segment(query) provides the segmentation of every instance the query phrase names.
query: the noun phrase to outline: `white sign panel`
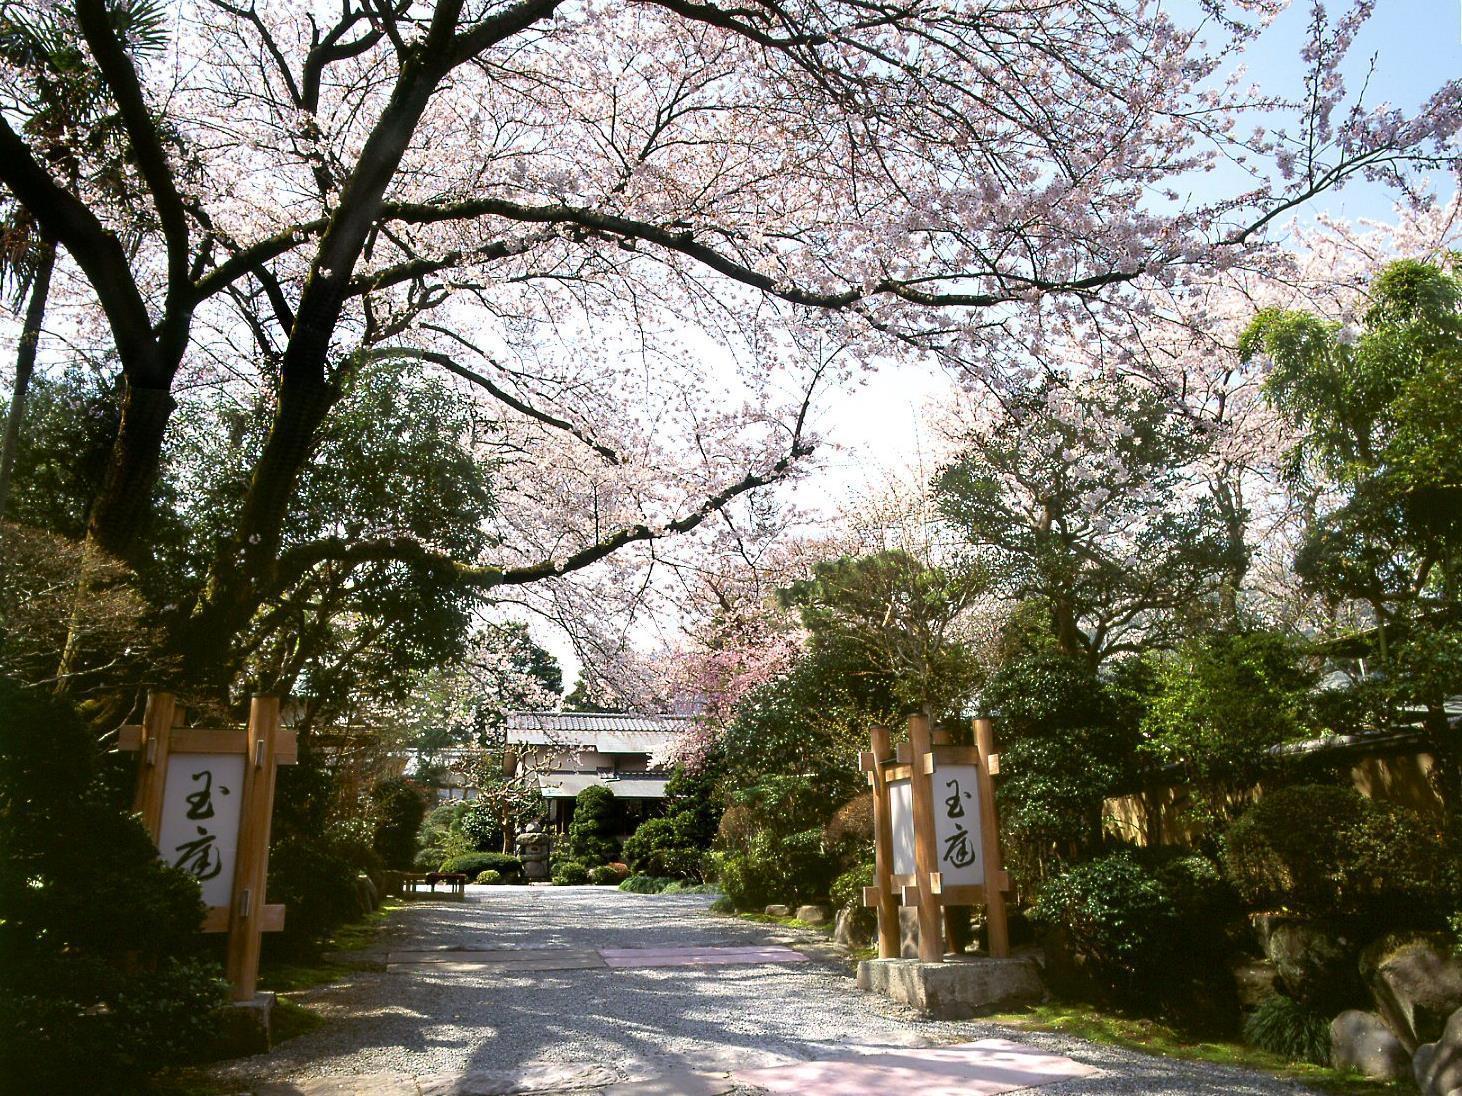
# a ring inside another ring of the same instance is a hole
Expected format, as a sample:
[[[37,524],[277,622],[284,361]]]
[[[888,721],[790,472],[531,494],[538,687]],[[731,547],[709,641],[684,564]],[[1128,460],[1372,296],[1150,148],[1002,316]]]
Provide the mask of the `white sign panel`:
[[[914,831],[912,807],[912,787],[909,779],[888,782],[888,794],[893,844],[893,856],[892,875],[911,875],[915,874]]]
[[[210,906],[227,906],[231,902],[246,759],[242,754],[206,754],[174,753],[169,756],[158,845],[163,860],[194,875],[200,881],[204,904]]]
[[[981,840],[978,771],[975,765],[947,765],[936,768],[933,780],[937,869],[944,885],[978,885],[984,883],[983,849]]]

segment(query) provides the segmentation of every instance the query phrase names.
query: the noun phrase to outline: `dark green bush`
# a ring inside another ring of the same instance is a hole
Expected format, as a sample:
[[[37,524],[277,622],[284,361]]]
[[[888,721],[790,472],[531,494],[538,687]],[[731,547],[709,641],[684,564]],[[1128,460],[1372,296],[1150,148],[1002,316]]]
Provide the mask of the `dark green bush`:
[[[474,882],[479,885],[493,885],[500,884],[503,880],[502,874],[498,871],[492,869],[488,869],[479,873]]]
[[[1101,849],[1104,799],[1125,789],[1135,771],[1136,717],[1113,688],[1081,660],[1052,653],[1037,653],[1015,658],[994,674],[981,695],[982,706],[1001,713],[997,731],[1005,774],[999,786],[1000,826],[1013,872],[1028,886],[1040,882],[1070,860],[1092,856]]]
[[[1308,1062],[1324,1066],[1330,1063],[1330,1018],[1328,1013],[1320,1011],[1280,994],[1276,994],[1264,1000],[1245,1021],[1243,1031],[1245,1042],[1291,1061]]]
[[[284,904],[287,910],[284,932],[266,934],[264,947],[272,954],[305,955],[340,927],[362,915],[356,880],[359,872],[343,848],[328,835],[316,836],[288,832],[272,843],[268,868],[267,900]]]
[[[1305,915],[1381,915],[1407,923],[1440,923],[1451,900],[1446,849],[1441,840],[1415,813],[1393,805],[1372,802],[1352,789],[1325,785],[1297,785],[1266,794],[1230,827],[1223,840],[1223,867],[1242,900],[1252,908],[1287,908]]]
[[[590,882],[589,869],[582,863],[572,860],[562,860],[554,868],[551,882],[555,885],[583,885]]]
[[[417,846],[417,836],[426,812],[426,801],[420,790],[411,782],[400,776],[376,782],[369,794],[373,823],[373,847],[387,867],[404,871],[411,867]]]
[[[830,901],[836,909],[859,910],[863,909],[863,888],[874,886],[874,865],[869,863],[860,865],[838,876],[830,886],[829,895]]]
[[[584,789],[576,796],[574,813],[568,829],[566,854],[573,860],[586,866],[595,866],[607,863],[618,856],[619,848],[611,829],[614,798],[611,790],[598,784]]]
[[[680,813],[644,821],[624,843],[623,855],[630,868],[636,872],[700,880],[702,876],[701,864],[706,850],[696,840],[698,820],[690,813]]]
[[[601,865],[589,869],[587,873],[588,881],[595,885],[617,885],[627,878],[626,872],[616,865]]]
[[[643,874],[633,874],[623,880],[619,885],[619,890],[631,893],[650,894],[660,893],[672,880],[664,877],[659,877]]]
[[[1154,970],[1160,970],[1171,954],[1169,943],[1176,938],[1180,921],[1175,903],[1159,881],[1129,852],[1121,851],[1071,867],[1043,885],[1031,910],[1032,919],[1064,932],[1076,957],[1108,989],[1124,997],[1133,994]]]
[[[219,966],[196,958],[203,908],[195,879],[164,864],[137,820],[107,803],[95,781],[97,752],[91,733],[72,708],[47,694],[0,679],[0,1087],[15,1092],[118,1092],[140,1088],[148,1074],[208,1050],[216,1020],[215,1010],[228,999]]]
[[[479,851],[499,851],[502,847],[502,828],[499,818],[490,803],[479,800],[472,803],[459,815],[457,825],[463,835],[472,842],[475,849]]]
[[[436,870],[445,873],[461,873],[475,879],[482,871],[493,870],[497,871],[506,879],[515,878],[522,875],[522,863],[519,858],[506,854],[494,852],[474,852],[456,856],[442,862]]]
[[[820,828],[780,837],[768,830],[757,831],[749,841],[745,852],[716,853],[712,861],[717,882],[738,910],[758,910],[774,902],[798,903],[826,898],[838,870],[838,860],[827,850]]]

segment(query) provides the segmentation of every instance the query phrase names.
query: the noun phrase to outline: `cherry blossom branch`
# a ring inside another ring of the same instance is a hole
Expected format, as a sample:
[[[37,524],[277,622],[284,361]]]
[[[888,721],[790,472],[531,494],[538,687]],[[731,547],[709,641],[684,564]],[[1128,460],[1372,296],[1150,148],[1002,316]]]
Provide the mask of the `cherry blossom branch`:
[[[692,530],[740,496],[783,479],[798,460],[810,455],[814,448],[796,437],[789,452],[763,473],[751,473],[706,498],[691,512],[657,527],[642,522],[627,526],[559,560],[550,558],[519,567],[468,565],[409,538],[383,538],[366,541],[349,541],[334,536],[290,548],[280,555],[275,587],[285,589],[319,562],[332,561],[351,566],[368,562],[399,561],[430,569],[471,588],[484,590],[529,584],[584,569],[635,543],[649,543]]]
[[[372,360],[387,360],[395,358],[410,358],[425,361],[439,366],[483,389],[499,401],[530,418],[575,437],[612,465],[625,464],[625,459],[613,449],[597,441],[593,437],[570,422],[535,408],[499,386],[486,376],[462,365],[445,353],[409,347],[377,347],[363,352],[365,357]]]

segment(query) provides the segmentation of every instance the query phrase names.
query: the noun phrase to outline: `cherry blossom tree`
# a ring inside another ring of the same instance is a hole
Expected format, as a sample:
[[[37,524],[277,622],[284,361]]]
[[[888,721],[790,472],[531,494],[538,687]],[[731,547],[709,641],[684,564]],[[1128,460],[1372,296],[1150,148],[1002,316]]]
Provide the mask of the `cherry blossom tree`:
[[[1455,81],[1412,116],[1348,96],[1338,71],[1369,3],[1331,22],[1316,3],[1302,91],[1291,97],[1248,90],[1221,76],[1279,5],[1199,3],[1188,27],[1149,3],[1110,0],[872,3],[826,0],[727,6],[695,0],[462,0],[268,4],[178,0],[174,39],[165,55],[133,58],[118,37],[109,0],[48,5],[86,44],[129,142],[138,203],[55,172],[24,126],[35,107],[22,65],[0,70],[0,182],[77,267],[101,314],[123,382],[120,429],[86,534],[91,547],[134,561],[149,549],[139,536],[177,401],[187,385],[233,377],[273,394],[274,416],[237,515],[175,640],[195,672],[219,676],[220,648],[299,569],[401,559],[436,568],[485,597],[545,583],[703,525],[736,499],[788,476],[812,448],[805,415],[825,370],[804,349],[824,335],[865,363],[902,349],[978,364],[991,328],[1038,304],[1076,310],[1124,300],[1121,289],[1244,258],[1269,224],[1318,193],[1364,174],[1414,192],[1413,171],[1449,159],[1462,113]],[[535,480],[502,515],[498,551],[468,561],[442,554],[409,537],[325,537],[283,550],[282,534],[315,438],[351,373],[381,355],[412,356],[450,374],[493,410]],[[1222,200],[1179,207],[1176,188],[1223,157],[1245,164],[1254,184]],[[729,359],[734,377],[700,400],[709,356]],[[1249,120],[1288,115],[1289,127],[1249,128]]]

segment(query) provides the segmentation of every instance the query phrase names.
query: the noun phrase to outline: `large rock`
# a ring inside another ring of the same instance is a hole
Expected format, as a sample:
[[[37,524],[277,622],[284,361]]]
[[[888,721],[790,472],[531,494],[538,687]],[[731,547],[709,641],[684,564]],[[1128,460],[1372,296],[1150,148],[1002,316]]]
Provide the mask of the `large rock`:
[[[1338,1069],[1355,1069],[1371,1079],[1385,1081],[1403,1080],[1411,1075],[1411,1054],[1378,1014],[1356,1010],[1348,1010],[1335,1018],[1330,1025],[1331,1051],[1331,1065]]]
[[[791,916],[791,910],[786,904],[771,904],[764,907],[764,915],[774,917],[787,917]]]
[[[1274,963],[1267,959],[1244,958],[1233,963],[1230,969],[1233,976],[1238,1003],[1245,1009],[1253,1009],[1277,992],[1278,970]]]
[[[1422,1096],[1462,1096],[1462,1008],[1451,1014],[1438,1041],[1421,1045],[1412,1057],[1413,1075]]]
[[[1451,954],[1446,937],[1421,933],[1392,933],[1364,948],[1360,956],[1359,969],[1379,1012],[1410,1051],[1421,1044],[1438,1040],[1449,1017],[1462,1006],[1462,960]]]
[[[794,915],[796,919],[810,925],[821,925],[827,923],[829,919],[829,914],[827,908],[822,906],[809,904],[797,907]]]
[[[1321,1009],[1340,1011],[1365,997],[1356,965],[1359,943],[1343,926],[1270,914],[1254,915],[1253,923],[1267,958],[1274,964],[1279,979],[1290,996]]]
[[[838,911],[835,919],[834,942],[852,951],[867,946],[876,939],[877,931],[876,913],[868,909],[843,909]]]

